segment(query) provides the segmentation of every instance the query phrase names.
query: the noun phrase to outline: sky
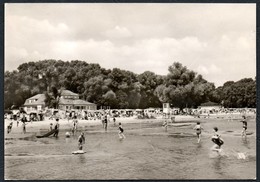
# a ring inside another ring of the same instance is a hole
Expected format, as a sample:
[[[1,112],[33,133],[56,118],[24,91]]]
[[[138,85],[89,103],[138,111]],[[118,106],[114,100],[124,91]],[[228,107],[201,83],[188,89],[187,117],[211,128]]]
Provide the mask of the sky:
[[[175,62],[180,62],[189,69],[195,71],[209,81],[215,83],[216,86],[220,86],[227,81],[237,81],[243,78],[255,78],[256,74],[256,4],[207,4],[203,3],[190,4],[166,3],[162,4],[142,3],[133,4],[127,3],[122,4],[118,3],[77,3],[73,4],[51,3],[18,3],[6,3],[5,8],[5,71],[12,71],[17,69],[20,64],[31,61],[37,61],[47,59],[53,59],[66,61],[75,60],[81,60],[90,63],[97,63],[102,67],[107,69],[118,68],[131,71],[138,74],[148,70],[160,75],[168,75],[168,67]]]

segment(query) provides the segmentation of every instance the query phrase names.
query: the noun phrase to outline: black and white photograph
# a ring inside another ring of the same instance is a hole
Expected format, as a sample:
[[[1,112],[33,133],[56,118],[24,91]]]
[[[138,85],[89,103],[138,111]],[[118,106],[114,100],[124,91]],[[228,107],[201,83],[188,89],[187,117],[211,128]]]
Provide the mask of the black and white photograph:
[[[4,167],[4,180],[11,180],[205,180],[256,180],[257,147],[256,116],[256,3],[4,3]]]

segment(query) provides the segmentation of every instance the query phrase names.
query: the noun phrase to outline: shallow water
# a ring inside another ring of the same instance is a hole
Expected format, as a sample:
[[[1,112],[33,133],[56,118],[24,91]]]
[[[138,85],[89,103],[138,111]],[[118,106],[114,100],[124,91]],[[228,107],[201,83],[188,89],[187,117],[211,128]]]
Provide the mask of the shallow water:
[[[242,140],[240,136],[234,136],[234,133],[239,133],[242,127],[241,123],[236,121],[230,122],[219,120],[201,120],[205,130],[203,133],[201,142],[199,145],[194,134],[193,125],[181,127],[169,127],[167,132],[161,127],[161,123],[153,122],[138,124],[123,124],[126,140],[118,140],[117,127],[109,126],[107,133],[103,132],[102,126],[90,127],[86,127],[86,143],[83,149],[87,153],[80,155],[72,155],[71,152],[77,150],[77,137],[79,133],[75,136],[70,138],[65,138],[65,131],[60,131],[59,138],[34,138],[27,140],[10,140],[6,141],[5,150],[5,179],[28,179],[32,180],[39,179],[122,179],[254,179],[256,176],[256,142],[255,133]],[[213,145],[210,139],[213,126],[218,126],[224,140],[223,151],[220,156],[214,152],[209,150]],[[248,121],[248,130],[255,132],[255,120]],[[237,152],[242,152],[246,154],[246,159],[237,159]]]

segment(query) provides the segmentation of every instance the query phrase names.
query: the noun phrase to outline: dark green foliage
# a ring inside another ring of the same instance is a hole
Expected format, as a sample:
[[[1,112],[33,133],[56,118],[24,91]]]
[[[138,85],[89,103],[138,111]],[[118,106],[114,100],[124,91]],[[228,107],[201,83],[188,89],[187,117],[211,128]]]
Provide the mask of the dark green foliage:
[[[22,106],[27,98],[43,92],[46,97],[46,105],[53,108],[58,108],[61,89],[67,89],[79,94],[81,98],[97,104],[98,107],[105,106],[112,108],[137,108],[162,107],[162,102],[169,102],[173,106],[182,108],[187,107],[195,107],[206,101],[211,101],[219,103],[223,103],[226,107],[256,107],[256,82],[252,79],[243,79],[237,82],[230,81],[225,83],[222,87],[215,88],[214,84],[208,82],[200,75],[177,62],[173,63],[169,68],[169,72],[166,76],[156,75],[155,73],[148,71],[138,75],[132,72],[115,68],[111,70],[102,68],[97,64],[90,64],[84,61],[75,60],[71,61],[51,60],[43,60],[43,61],[23,63],[19,66],[17,71],[5,71],[4,96],[5,109],[9,108],[13,105]]]
[[[236,82],[232,81],[229,81],[225,83],[222,87],[218,87],[213,94],[214,94],[215,101],[219,101],[220,102],[226,107],[232,108],[243,107],[248,107],[252,108],[256,107],[256,81],[251,78],[245,78]]]

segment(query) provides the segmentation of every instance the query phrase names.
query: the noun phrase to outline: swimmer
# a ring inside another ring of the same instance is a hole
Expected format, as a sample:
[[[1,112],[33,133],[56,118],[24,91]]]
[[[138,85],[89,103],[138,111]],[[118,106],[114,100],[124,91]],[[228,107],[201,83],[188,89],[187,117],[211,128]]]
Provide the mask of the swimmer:
[[[219,137],[221,136],[216,132],[218,132],[218,128],[216,127],[212,128],[214,129],[214,135],[212,136],[212,140],[215,145],[211,148],[211,150],[216,151],[219,153],[221,150],[221,145],[225,144],[224,143],[223,139]]]
[[[197,122],[197,125],[192,129],[196,130],[197,137],[198,139],[197,143],[200,143],[201,137],[201,130],[203,130],[203,128],[200,124],[200,122]]]
[[[119,122],[119,133],[118,134],[120,139],[125,139],[125,137],[123,133],[124,131],[122,127],[121,122]]]
[[[243,116],[242,115],[243,119],[242,121],[239,121],[243,123],[243,128],[241,134],[242,137],[246,137],[247,123],[246,118],[247,117]]]

